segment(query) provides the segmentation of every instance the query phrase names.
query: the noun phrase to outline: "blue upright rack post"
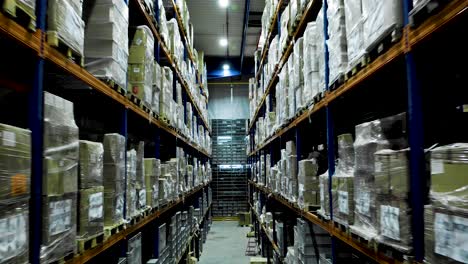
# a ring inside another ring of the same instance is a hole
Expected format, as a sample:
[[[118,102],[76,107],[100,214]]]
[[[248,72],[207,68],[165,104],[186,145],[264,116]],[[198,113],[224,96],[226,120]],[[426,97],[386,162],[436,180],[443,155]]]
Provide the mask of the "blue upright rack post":
[[[413,51],[405,52],[406,72],[408,91],[408,105],[409,127],[410,165],[410,199],[412,211],[412,229],[414,253],[416,261],[422,262],[424,257],[424,186],[426,186],[425,175],[424,136],[422,98],[420,85],[417,76],[415,61]],[[409,12],[412,8],[412,1],[408,0],[404,0],[404,26],[409,25]]]

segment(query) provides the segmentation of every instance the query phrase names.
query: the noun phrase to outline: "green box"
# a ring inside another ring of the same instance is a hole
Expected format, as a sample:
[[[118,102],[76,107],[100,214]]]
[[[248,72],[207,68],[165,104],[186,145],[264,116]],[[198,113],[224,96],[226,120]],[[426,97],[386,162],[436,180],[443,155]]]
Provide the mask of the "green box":
[[[78,234],[79,238],[87,238],[99,234],[103,232],[104,222],[104,188],[101,186],[85,189],[81,189],[79,192],[78,229]]]

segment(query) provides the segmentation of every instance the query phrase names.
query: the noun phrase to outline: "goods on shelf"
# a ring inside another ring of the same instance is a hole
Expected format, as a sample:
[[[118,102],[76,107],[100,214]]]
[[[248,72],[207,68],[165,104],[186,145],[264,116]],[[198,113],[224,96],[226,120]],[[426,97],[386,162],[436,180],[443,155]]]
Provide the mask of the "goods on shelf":
[[[351,70],[360,60],[365,54],[364,43],[364,27],[365,19],[363,15],[362,10],[363,0],[345,0],[344,5],[345,17],[347,49],[348,57],[348,64],[347,71]]]
[[[351,134],[343,134],[338,137],[338,159],[335,173],[332,177],[332,192],[333,220],[335,221],[344,224],[345,226],[353,224],[354,218],[354,175],[355,155],[353,145],[353,139]]]
[[[425,261],[428,263],[464,263],[468,261],[465,253],[463,253],[466,249],[466,234],[468,219],[468,195],[466,189],[468,182],[466,175],[468,144],[464,143],[455,143],[453,144],[441,146],[431,150],[431,190],[430,194],[431,204],[425,207]]]
[[[168,30],[169,37],[170,41],[170,45],[168,45],[168,47],[173,57],[179,65],[183,61],[184,47],[181,41],[181,37],[179,32],[179,28],[177,20],[173,18],[166,22]]]
[[[303,74],[304,78],[303,101],[303,105],[308,105],[319,91],[318,61],[317,58],[317,45],[322,45],[322,43],[318,43],[316,38],[316,31],[317,31],[315,22],[309,22],[304,32],[303,54],[305,54],[308,56],[303,56]]]
[[[375,189],[375,153],[380,150],[387,149],[401,150],[407,147],[406,132],[406,113],[402,113],[397,115],[361,124],[356,126],[356,138],[354,143],[355,155],[354,193],[355,209],[355,215],[354,224],[351,228],[351,230],[368,239],[375,237],[378,230],[379,219],[377,218],[378,204],[375,202],[377,198],[377,193]]]
[[[329,52],[329,85],[333,84],[344,72],[348,65],[347,49],[346,36],[345,15],[344,6],[344,0],[328,0],[327,18],[328,20],[328,31],[329,39],[327,40],[327,44]]]
[[[158,206],[159,196],[159,185],[158,187],[160,172],[161,174],[160,165],[160,160],[151,158],[145,158],[144,161],[145,176],[146,196],[146,205],[153,208]]]
[[[326,89],[325,84],[325,47],[329,41],[325,42],[324,30],[324,12],[323,8],[321,8],[318,13],[316,20],[316,55],[318,66],[318,72],[319,82],[318,91],[319,93],[325,90]]]
[[[306,104],[303,100],[304,72],[303,74],[304,62],[303,50],[304,44],[304,38],[300,37],[295,43],[294,46],[293,53],[290,57],[294,57],[294,63],[292,67],[293,75],[294,93],[295,105],[294,114]],[[290,70],[291,72],[291,67]]]
[[[174,78],[172,70],[168,67],[162,67],[161,70],[161,74],[163,77],[161,80],[162,84],[161,85],[161,89],[159,101],[160,104],[159,113],[161,117],[167,119],[168,121],[171,115],[170,108],[170,103],[172,102],[173,98],[173,78]]]
[[[396,0],[383,1],[375,0],[362,0],[362,14],[365,19],[364,26],[364,45],[367,51],[372,50],[377,45],[386,37],[393,33],[396,29],[396,34],[401,29],[403,22],[403,12],[402,1]]]
[[[137,215],[137,207],[138,199],[136,185],[136,180],[137,154],[136,150],[132,149],[132,150],[127,151],[126,166],[127,167],[126,172],[127,173],[126,180],[125,191],[126,195],[125,204],[126,208],[125,212],[126,212],[125,218],[129,219]]]
[[[325,256],[329,257],[332,255],[331,248],[331,238],[328,233],[324,230],[300,218],[297,219],[297,224],[294,228],[294,244],[295,252],[300,263],[314,263],[318,262],[320,256]]]
[[[142,235],[140,231],[139,233],[138,233],[128,240],[127,253],[127,262],[131,264],[131,263],[140,264],[142,263]]]
[[[44,96],[44,163],[42,207],[43,222],[42,233],[41,262],[53,262],[71,253],[76,253],[76,222],[78,182],[78,169],[79,151],[78,128],[75,123],[73,112],[73,103],[45,91]]]
[[[317,173],[318,169],[318,165],[315,159],[308,159],[299,161],[298,166],[298,204],[301,209],[306,209],[310,206],[317,207],[320,203],[320,196],[319,179]]]
[[[146,196],[145,176],[144,149],[144,142],[140,141],[137,148],[136,173],[136,182],[137,204],[137,210],[142,210],[146,209],[147,206],[146,201]]]
[[[88,238],[103,232],[104,220],[103,205],[104,201],[103,196],[104,189],[103,184],[103,157],[104,151],[102,143],[80,140],[79,145],[80,150],[79,169],[80,176],[79,178],[78,223],[77,235],[79,239],[83,239]]]
[[[124,216],[123,214],[124,208],[125,175],[125,137],[118,134],[105,134],[103,144],[104,151],[103,160],[104,206],[104,225],[108,226],[112,226],[122,221]]]
[[[160,94],[162,90],[164,83],[164,75],[161,66],[156,62],[158,61],[154,61],[153,81],[152,90],[151,111],[157,115],[159,115],[160,107]]]
[[[81,18],[82,14],[82,2],[77,0],[52,0],[48,2],[47,19],[47,34],[48,42],[57,47],[64,44],[76,54],[83,57],[84,39],[84,32],[85,26],[84,22]]]
[[[84,45],[85,64],[85,68],[96,77],[112,80],[121,87],[126,89],[126,81],[128,62],[128,37],[129,15],[128,7],[123,0],[98,0],[93,5],[90,12],[87,16]]]
[[[0,259],[6,263],[29,263],[29,208],[30,188],[31,166],[31,132],[28,130],[4,124],[0,124],[0,156],[0,232],[4,238],[0,244]]]
[[[285,48],[288,44],[289,29],[290,11],[290,4],[288,4],[284,10],[281,15],[280,26],[280,33],[279,46],[280,54],[283,54],[283,52]]]
[[[329,200],[330,202],[329,183],[329,173],[327,170],[325,173],[319,176],[320,197],[320,209],[316,212],[326,219],[330,219],[330,207]]]
[[[154,64],[154,37],[150,29],[146,26],[138,26],[137,28],[130,47],[128,61],[128,80],[131,93],[149,107],[152,101],[152,93]]]

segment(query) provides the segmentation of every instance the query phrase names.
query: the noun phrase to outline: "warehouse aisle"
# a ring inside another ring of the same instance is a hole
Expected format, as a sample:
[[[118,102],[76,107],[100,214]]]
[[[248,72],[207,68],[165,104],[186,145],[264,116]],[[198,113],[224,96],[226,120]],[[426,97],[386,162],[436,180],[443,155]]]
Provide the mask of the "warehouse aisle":
[[[237,221],[221,221],[223,222],[213,221],[213,224],[207,238],[206,242],[203,246],[203,251],[199,263],[202,264],[244,264],[249,263],[250,256],[245,256],[245,251],[247,243],[246,233],[251,229],[248,227],[239,227]]]

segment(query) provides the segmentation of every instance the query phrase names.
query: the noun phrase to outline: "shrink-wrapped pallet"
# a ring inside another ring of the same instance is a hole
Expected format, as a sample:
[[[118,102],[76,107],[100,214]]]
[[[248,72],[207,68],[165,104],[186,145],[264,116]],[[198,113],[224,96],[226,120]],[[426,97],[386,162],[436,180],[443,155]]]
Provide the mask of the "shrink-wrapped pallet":
[[[94,3],[91,10],[87,16],[84,45],[85,65],[86,69],[96,77],[112,80],[122,88],[126,89],[126,81],[128,62],[128,28],[129,20],[128,7],[123,0],[99,0]]]
[[[0,124],[0,205],[6,205],[22,201],[27,202],[30,196],[31,164],[31,131],[24,129],[8,125]]]
[[[148,106],[151,106],[152,96],[152,90],[154,65],[154,37],[150,29],[146,26],[138,26],[137,28],[130,47],[128,61],[128,79],[130,92]]]
[[[136,177],[137,157],[137,152],[133,149],[128,151],[127,150],[126,171],[126,200],[125,199],[126,213],[125,218],[129,219],[133,217],[137,214],[137,206],[138,202],[137,198],[138,198],[136,186]]]
[[[320,209],[316,211],[319,214],[323,217],[327,219],[331,218],[330,217],[330,200],[329,185],[330,187],[329,180],[329,174],[327,170],[325,173],[319,176],[320,199]]]
[[[80,189],[79,194],[78,218],[78,222],[77,237],[80,239],[85,239],[102,233],[104,225],[104,188],[101,186],[84,189]]]
[[[318,93],[323,92],[325,89],[325,45],[327,45],[327,42],[325,42],[324,29],[324,12],[322,7],[318,13],[316,21],[316,58],[318,65],[318,75],[319,79],[318,84]]]
[[[299,207],[303,209],[307,209],[311,206],[315,207],[320,204],[320,196],[319,179],[317,173],[318,169],[318,165],[315,159],[307,159],[299,161],[298,166],[298,203]]]
[[[138,145],[137,151],[136,162],[136,179],[137,203],[137,210],[144,210],[146,207],[146,197],[145,176],[145,172],[144,151],[144,141],[140,141]]]
[[[353,224],[354,218],[354,169],[355,155],[353,145],[353,139],[351,134],[344,134],[339,136],[338,137],[338,159],[335,173],[332,177],[332,190],[333,220],[345,225]]]
[[[47,19],[47,33],[48,43],[54,46],[58,47],[61,43],[65,45],[78,55],[82,56],[84,47],[84,32],[85,26],[84,22],[81,18],[81,14],[76,11],[81,7],[74,7],[73,2],[65,0],[53,0],[48,2]]]
[[[364,45],[367,51],[371,50],[390,34],[397,33],[401,29],[403,22],[403,10],[402,1],[396,0],[381,1],[379,0],[362,0],[363,15],[365,19],[364,24]]]
[[[79,167],[79,188],[84,189],[96,187],[103,186],[103,157],[104,151],[102,143],[88,141],[84,140],[80,140],[79,143],[80,152]]]
[[[303,54],[304,48],[304,38],[300,37],[295,43],[293,52],[294,60],[294,75],[295,83],[294,81],[295,88],[294,92],[296,109],[295,108],[295,113],[305,105],[303,98],[304,78],[304,74],[303,70],[304,66],[304,58]]]
[[[3,239],[0,240],[0,258],[2,263],[9,264],[24,264],[29,263],[29,212],[28,207],[29,198],[23,198],[21,199],[16,199],[10,203],[4,204],[3,202],[0,208],[0,233]]]
[[[124,202],[125,180],[125,152],[126,140],[122,135],[116,134],[105,134],[103,144],[104,149],[103,164],[104,194],[104,224],[107,226],[115,225],[123,220]]]
[[[286,47],[288,43],[289,29],[290,11],[290,7],[288,4],[282,13],[281,12],[280,26],[280,30],[279,49],[279,54],[283,54],[283,51]]]
[[[45,92],[44,97],[44,158],[43,163],[44,167],[42,195],[53,195],[57,196],[66,193],[76,193],[78,189],[78,169],[79,151],[78,128],[74,120],[73,109],[73,103],[52,94]]]
[[[329,85],[333,84],[344,72],[348,65],[347,50],[345,21],[344,0],[329,0],[328,3],[327,16],[329,24],[328,25],[328,32],[329,38],[327,42],[329,53]]]
[[[160,107],[160,94],[162,89],[163,77],[164,79],[162,69],[157,62],[158,61],[154,61],[153,81],[152,90],[152,92],[151,111],[157,115],[159,115]]]
[[[348,61],[348,65],[347,70],[351,70],[360,60],[365,54],[364,39],[364,22],[365,20],[363,15],[362,4],[363,0],[344,0],[344,6],[346,25],[346,37],[347,43]]]
[[[70,254],[76,253],[76,236],[77,202],[77,193],[69,193],[59,196],[51,196],[43,197],[42,202],[42,213],[43,219],[41,255],[41,263],[52,263],[57,261]]]
[[[303,98],[302,103],[306,106],[312,101],[314,97],[318,92],[319,79],[318,72],[317,49],[317,45],[321,45],[321,43],[317,43],[316,34],[316,22],[309,22],[304,33],[303,54],[307,55],[303,57],[303,71],[304,79]]]
[[[147,206],[153,207],[153,208],[158,206],[159,194],[159,177],[161,172],[160,167],[160,160],[156,159],[148,158],[144,160],[145,164],[145,175],[146,197],[146,202]]]

